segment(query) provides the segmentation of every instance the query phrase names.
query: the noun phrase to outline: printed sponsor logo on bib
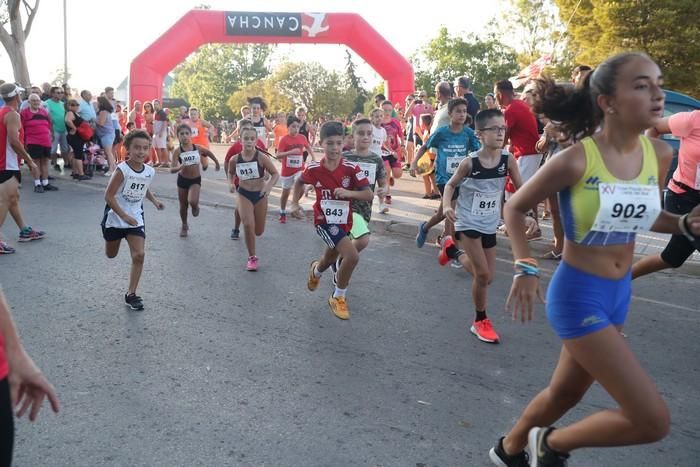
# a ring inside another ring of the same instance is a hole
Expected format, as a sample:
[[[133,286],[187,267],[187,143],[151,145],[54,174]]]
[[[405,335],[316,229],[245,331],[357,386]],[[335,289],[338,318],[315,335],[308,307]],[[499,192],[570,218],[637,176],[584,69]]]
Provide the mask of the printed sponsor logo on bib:
[[[350,211],[350,201],[344,200],[332,200],[324,199],[319,202],[327,224],[347,224]]]
[[[292,168],[301,168],[302,166],[302,162],[303,160],[301,155],[292,155],[286,157],[286,161],[287,167]]]
[[[145,196],[151,181],[141,177],[130,176],[126,178],[122,191],[122,195],[126,201],[134,203],[142,201]]]
[[[191,151],[188,151],[180,154],[180,158],[183,166],[189,166],[196,165],[200,163],[200,156],[199,151],[195,150]]]
[[[259,170],[257,162],[245,162],[241,163],[236,163],[236,172],[240,180],[247,180],[260,178]]]
[[[456,172],[459,165],[464,158],[465,160],[465,156],[449,156],[451,157],[447,157],[447,163],[446,170],[448,174],[453,174]]]
[[[474,192],[474,194],[471,213],[476,216],[490,216],[497,215],[499,212],[501,193],[499,192],[489,192],[485,193],[479,192]]]
[[[376,170],[377,168],[375,163],[362,162],[358,162],[359,167],[365,176],[368,180],[370,185],[374,184],[376,179]]]
[[[659,191],[656,185],[615,184],[599,183],[598,187],[600,203],[600,207],[594,223],[590,230],[604,232],[626,232],[649,231],[661,211]]]

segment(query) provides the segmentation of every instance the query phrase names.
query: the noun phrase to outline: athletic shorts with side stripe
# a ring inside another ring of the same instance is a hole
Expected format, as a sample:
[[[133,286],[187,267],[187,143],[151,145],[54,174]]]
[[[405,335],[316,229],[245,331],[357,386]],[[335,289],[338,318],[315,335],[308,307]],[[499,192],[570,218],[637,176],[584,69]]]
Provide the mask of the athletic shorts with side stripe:
[[[334,250],[344,237],[348,236],[343,227],[335,224],[320,224],[316,225],[316,229],[317,233],[326,244],[330,248]]]

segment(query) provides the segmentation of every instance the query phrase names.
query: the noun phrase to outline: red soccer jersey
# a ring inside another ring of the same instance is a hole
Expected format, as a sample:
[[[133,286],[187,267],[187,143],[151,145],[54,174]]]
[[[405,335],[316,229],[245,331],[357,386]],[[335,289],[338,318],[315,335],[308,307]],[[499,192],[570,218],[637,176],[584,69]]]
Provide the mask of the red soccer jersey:
[[[301,134],[297,134],[293,136],[287,134],[280,139],[278,147],[278,152],[285,152],[294,149],[300,149],[299,154],[295,155],[290,155],[283,158],[281,173],[281,177],[287,177],[295,174],[303,169],[303,154],[304,150],[309,144],[307,138]]]
[[[324,167],[325,156],[321,161],[311,161],[302,173],[301,180],[304,184],[314,185],[317,200],[314,205],[314,225],[329,224],[335,224],[340,226],[346,233],[352,229],[352,212],[350,208],[351,200],[336,197],[334,193],[337,188],[352,190],[362,189],[369,186],[369,182],[363,170],[357,165],[341,157],[338,166],[334,171],[330,171]]]
[[[225,166],[231,158],[237,154],[241,153],[243,149],[242,143],[239,141],[237,141],[228,149],[225,158]],[[266,150],[264,143],[258,138],[256,142],[256,147],[262,150]]]
[[[389,123],[382,123],[381,125],[385,130],[387,134],[387,140],[388,144],[392,151],[396,153],[398,157],[400,147],[399,138],[402,133],[402,129],[401,124],[396,118],[392,118]]]

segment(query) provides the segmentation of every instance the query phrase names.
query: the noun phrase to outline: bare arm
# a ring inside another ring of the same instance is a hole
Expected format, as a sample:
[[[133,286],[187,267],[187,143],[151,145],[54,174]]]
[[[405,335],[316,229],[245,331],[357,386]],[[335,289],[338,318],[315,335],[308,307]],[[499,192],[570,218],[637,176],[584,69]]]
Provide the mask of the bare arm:
[[[25,350],[23,346],[12,318],[10,309],[1,290],[0,291],[0,332],[4,338],[6,353],[10,371],[9,378],[11,393],[11,401],[12,407],[20,407],[16,416],[21,417],[31,407],[29,417],[30,421],[35,421],[45,397],[49,400],[53,411],[58,414],[60,406],[54,387],[50,384]]]
[[[170,173],[174,173],[179,172],[182,168],[180,161],[180,155],[181,151],[180,146],[173,151],[173,152],[171,160]]]
[[[220,169],[220,164],[218,160],[214,154],[208,149],[206,148],[198,147],[200,154],[201,154],[211,159],[215,162],[215,167],[218,172]]]
[[[453,195],[458,186],[465,178],[471,174],[472,168],[472,162],[470,157],[467,157],[461,161],[457,169],[445,186],[442,202],[443,213],[451,222],[456,222],[456,215],[453,207],[452,206],[452,201]]]
[[[157,199],[150,189],[148,189],[146,193],[146,197],[150,202],[154,204],[155,207],[159,210],[163,210],[164,208],[164,204]]]
[[[265,186],[263,191],[266,195],[269,194],[277,182],[279,178],[279,174],[276,167],[272,162],[271,158],[264,156],[262,160],[263,165],[270,177]]]
[[[521,188],[523,184],[522,179],[517,162],[514,156],[510,153],[508,160],[508,172],[510,176],[512,182],[516,189],[517,190]]]
[[[655,126],[651,128],[646,131],[646,136],[656,138],[661,135],[671,133],[669,122],[669,116],[660,120]]]

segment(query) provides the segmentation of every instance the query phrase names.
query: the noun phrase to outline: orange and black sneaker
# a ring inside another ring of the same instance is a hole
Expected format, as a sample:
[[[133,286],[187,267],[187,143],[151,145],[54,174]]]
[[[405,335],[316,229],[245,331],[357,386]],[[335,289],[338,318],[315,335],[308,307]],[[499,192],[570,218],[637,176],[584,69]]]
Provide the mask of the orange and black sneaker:
[[[335,297],[331,296],[328,300],[329,305],[333,314],[340,319],[345,320],[349,320],[349,312],[347,304],[345,297]]]
[[[470,329],[471,333],[475,335],[478,339],[484,342],[491,343],[499,343],[499,337],[493,328],[490,320],[487,318],[479,321],[474,321]]]
[[[309,271],[307,282],[307,286],[310,291],[315,291],[318,286],[320,281],[320,277],[316,277],[314,273],[318,265],[318,261],[311,261]]]

